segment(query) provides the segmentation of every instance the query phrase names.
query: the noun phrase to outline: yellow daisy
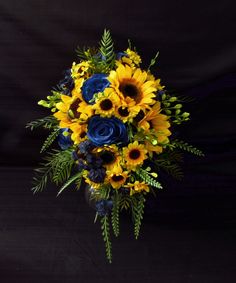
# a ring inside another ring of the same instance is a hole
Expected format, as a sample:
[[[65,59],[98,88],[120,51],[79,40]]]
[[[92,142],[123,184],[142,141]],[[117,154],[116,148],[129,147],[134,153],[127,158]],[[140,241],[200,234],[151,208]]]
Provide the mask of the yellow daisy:
[[[133,183],[129,183],[126,185],[124,186],[130,189],[130,195],[132,195],[136,193],[139,193],[145,191],[143,192],[148,192],[150,191],[149,186],[144,182],[136,181]]]
[[[134,143],[130,143],[127,147],[123,149],[123,156],[126,163],[126,167],[129,169],[133,170],[137,166],[142,164],[143,162],[147,157],[146,152],[147,154],[147,151],[144,146],[143,144],[139,144],[136,140]]]
[[[110,88],[112,88],[115,93],[117,93],[121,100],[123,105],[128,105],[132,102],[134,102],[134,105],[138,106],[137,109],[145,109],[151,105],[155,103],[155,96],[154,92],[156,91],[155,85],[155,81],[151,80],[147,80],[147,73],[139,68],[133,69],[129,66],[125,66],[121,64],[115,71],[113,69],[107,79],[110,81]]]
[[[127,171],[123,171],[121,167],[120,166],[116,166],[111,170],[113,171],[108,172],[108,178],[108,179],[110,183],[114,189],[118,189],[123,185],[124,185],[128,177],[128,173]],[[109,175],[109,173],[110,173],[112,174]]]
[[[111,93],[111,89],[106,89],[105,88],[104,93],[99,93],[96,98],[96,102],[92,107],[95,111],[96,114],[98,114],[103,117],[111,117],[115,111],[115,109],[120,103],[120,99],[116,93],[112,92]]]

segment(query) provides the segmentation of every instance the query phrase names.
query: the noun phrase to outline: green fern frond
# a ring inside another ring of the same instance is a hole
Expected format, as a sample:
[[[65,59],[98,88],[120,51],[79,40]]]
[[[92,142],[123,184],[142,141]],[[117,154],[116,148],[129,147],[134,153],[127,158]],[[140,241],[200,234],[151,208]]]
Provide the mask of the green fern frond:
[[[104,72],[106,73],[111,69],[113,68],[115,61],[114,45],[113,42],[110,32],[110,31],[105,29],[100,42],[100,48],[99,48],[102,58],[104,66]]]
[[[46,116],[48,117],[41,118],[33,121],[26,124],[26,128],[30,128],[31,130],[35,130],[34,129],[39,127],[43,127],[47,129],[51,129],[57,125],[58,123],[55,117],[51,116]]]
[[[132,213],[134,225],[134,233],[135,239],[137,239],[139,235],[144,212],[144,208],[145,198],[143,194],[141,194],[139,195],[133,199],[132,206]]]
[[[109,217],[110,216],[106,215],[102,217],[101,216],[100,222],[101,220],[101,226],[103,239],[105,244],[106,251],[106,255],[109,262],[110,264],[112,261],[112,248],[110,236],[110,232]]]
[[[52,168],[49,166],[43,166],[43,167],[35,169],[35,176],[33,178],[33,185],[34,185],[31,190],[33,191],[33,193],[39,192],[43,190],[47,183],[50,178],[51,178],[52,174]]]
[[[122,195],[120,199],[119,204],[120,210],[124,210],[124,209],[126,210],[130,208],[131,204],[131,199],[130,195]]]
[[[141,178],[145,183],[151,186],[159,189],[163,189],[162,185],[151,176],[150,175],[147,171],[141,168],[140,169],[136,171],[137,176]]]
[[[176,139],[177,140],[172,141],[171,146],[175,148],[179,148],[190,153],[194,154],[198,156],[204,156],[203,152],[200,150],[196,148],[191,145],[190,145],[186,142]]]
[[[57,195],[58,196],[71,184],[76,181],[81,179],[82,177],[82,173],[80,172],[76,174],[67,180],[67,182],[62,186]]]
[[[119,199],[119,195],[117,194],[115,194],[113,198],[113,205],[111,218],[113,231],[115,236],[118,237],[119,233],[119,205],[120,207]]]
[[[47,138],[43,144],[42,149],[41,147],[40,153],[44,152],[46,149],[50,147],[50,146],[57,137],[59,135],[60,131],[60,130],[61,129],[57,128],[53,130]]]

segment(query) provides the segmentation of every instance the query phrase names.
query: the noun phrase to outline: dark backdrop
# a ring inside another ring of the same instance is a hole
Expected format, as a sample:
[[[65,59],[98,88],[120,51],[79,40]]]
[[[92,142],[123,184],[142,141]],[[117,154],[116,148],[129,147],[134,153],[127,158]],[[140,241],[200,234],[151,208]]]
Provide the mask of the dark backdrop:
[[[236,232],[235,153],[236,49],[234,1],[169,1],[114,1],[30,0],[0,0],[0,98],[0,123],[1,127],[0,150],[1,179],[0,192],[0,282],[109,282],[219,282],[234,282],[236,278],[235,258],[236,252],[235,238]],[[205,159],[186,155],[184,164],[185,178],[182,182],[166,181],[164,191],[155,199],[149,200],[143,224],[142,236],[139,241],[134,241],[127,217],[123,217],[122,237],[115,241],[113,266],[108,265],[105,260],[99,225],[93,225],[94,211],[85,204],[83,192],[75,192],[72,188],[56,199],[56,188],[50,185],[41,195],[33,196],[30,190],[33,169],[40,160],[39,150],[46,133],[41,131],[30,132],[25,126],[27,122],[49,114],[37,105],[37,101],[44,98],[62,77],[62,71],[70,67],[76,57],[75,50],[78,45],[95,45],[100,38],[104,28],[110,29],[117,48],[121,50],[127,47],[127,38],[130,38],[140,52],[144,62],[149,62],[158,49],[160,54],[155,72],[167,88],[193,98],[193,102],[186,106],[192,115],[191,121],[179,129],[182,138],[203,150],[206,155]]]

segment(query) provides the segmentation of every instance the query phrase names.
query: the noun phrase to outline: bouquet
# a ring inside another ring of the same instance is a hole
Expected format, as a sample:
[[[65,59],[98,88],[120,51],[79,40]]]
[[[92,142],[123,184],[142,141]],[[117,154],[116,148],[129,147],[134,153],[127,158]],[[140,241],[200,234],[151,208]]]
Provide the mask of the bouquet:
[[[26,124],[32,129],[42,127],[49,130],[50,134],[43,144],[41,152],[48,150],[57,141],[57,148],[49,151],[41,165],[35,172],[33,192],[41,191],[46,185],[49,179],[57,185],[61,185],[58,196],[73,183],[77,188],[84,187],[88,192],[95,205],[96,217],[100,219],[103,238],[105,243],[107,259],[111,262],[112,258],[111,243],[111,229],[115,236],[119,236],[119,216],[121,211],[130,209],[134,228],[134,238],[138,238],[143,217],[146,197],[150,192],[155,195],[157,191],[162,189],[158,174],[162,169],[179,179],[183,176],[179,163],[181,159],[180,150],[185,150],[197,155],[204,155],[200,150],[179,139],[173,138],[174,126],[189,120],[190,113],[183,111],[182,103],[185,99],[169,93],[161,83],[160,79],[154,76],[151,70],[155,65],[158,54],[154,57],[146,68],[141,66],[143,61],[129,40],[128,47],[125,51],[119,52],[114,51],[114,44],[109,31],[105,29],[101,40],[97,48],[89,48],[85,47],[77,49],[78,62],[74,62],[69,70],[65,71],[64,77],[45,100],[40,100],[38,104],[51,110],[51,115]]]

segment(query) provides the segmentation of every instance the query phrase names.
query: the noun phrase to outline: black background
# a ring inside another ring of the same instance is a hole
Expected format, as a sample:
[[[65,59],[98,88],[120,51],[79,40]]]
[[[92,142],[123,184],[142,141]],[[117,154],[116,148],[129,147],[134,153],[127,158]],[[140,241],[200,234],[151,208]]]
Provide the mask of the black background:
[[[139,3],[134,1],[66,1],[0,0],[0,7],[0,110],[0,167],[0,282],[165,282],[169,283],[188,282],[234,282],[236,278],[236,256],[235,161],[236,157],[235,142],[236,61],[235,14],[234,1],[143,1]],[[79,45],[96,46],[104,28],[110,29],[118,52],[127,48],[127,38],[131,39],[147,65],[156,52],[160,53],[155,73],[167,88],[194,99],[185,109],[191,112],[192,121],[177,129],[182,138],[203,150],[207,157],[201,158],[185,155],[184,171],[186,176],[182,182],[166,181],[164,191],[159,193],[157,198],[148,201],[140,240],[134,240],[128,215],[122,215],[121,236],[113,241],[113,264],[109,265],[105,259],[99,224],[93,224],[94,211],[85,202],[83,190],[76,192],[73,187],[56,199],[56,188],[50,184],[42,194],[33,195],[30,189],[33,170],[41,159],[39,152],[41,144],[47,133],[40,131],[31,132],[24,127],[27,122],[49,114],[46,110],[37,106],[37,101],[46,97],[62,77],[63,70],[71,67],[72,62],[76,60],[75,48]]]

